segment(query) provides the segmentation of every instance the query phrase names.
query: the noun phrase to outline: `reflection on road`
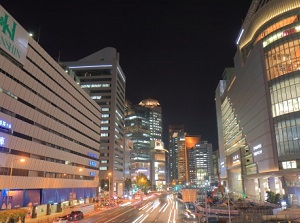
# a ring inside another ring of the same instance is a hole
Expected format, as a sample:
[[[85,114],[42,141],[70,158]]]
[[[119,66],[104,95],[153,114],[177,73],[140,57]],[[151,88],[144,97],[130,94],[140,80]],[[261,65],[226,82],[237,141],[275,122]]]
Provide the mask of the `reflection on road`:
[[[182,213],[184,209],[184,205],[180,202],[175,199],[174,198],[173,194],[161,194],[145,198],[146,200],[133,201],[108,210],[91,214],[86,218],[80,221],[80,223],[84,222],[89,223],[94,223],[92,222],[101,223],[153,223],[151,222],[160,223],[180,223],[187,222],[184,220],[185,216]]]

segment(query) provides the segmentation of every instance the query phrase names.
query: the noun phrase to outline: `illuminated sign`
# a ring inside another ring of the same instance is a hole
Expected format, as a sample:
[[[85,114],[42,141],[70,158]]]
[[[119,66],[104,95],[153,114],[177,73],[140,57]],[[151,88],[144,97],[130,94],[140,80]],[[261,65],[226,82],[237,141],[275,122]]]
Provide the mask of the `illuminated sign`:
[[[28,38],[29,36],[25,29],[19,25],[9,13],[1,6],[0,7],[0,48],[2,49],[11,56],[22,64],[24,64],[26,58],[28,42]]]
[[[11,129],[11,124],[3,120],[0,120],[0,127],[5,127],[3,128]]]
[[[240,155],[236,155],[234,156],[233,157],[233,164],[237,164],[240,163],[239,156]]]
[[[225,165],[224,161],[220,163],[221,168],[224,168],[225,166]]]
[[[95,176],[95,172],[90,172],[90,176]]]
[[[262,154],[262,150],[261,147],[262,149],[262,144],[259,144],[255,146],[254,145],[253,150],[254,151],[253,155],[256,156],[260,154]]]
[[[0,137],[0,146],[3,146],[5,142],[5,138],[4,137]]]
[[[94,158],[98,158],[97,155],[91,152],[88,152],[88,154],[89,156]]]
[[[89,164],[90,166],[97,167],[97,163],[94,161],[90,161]]]

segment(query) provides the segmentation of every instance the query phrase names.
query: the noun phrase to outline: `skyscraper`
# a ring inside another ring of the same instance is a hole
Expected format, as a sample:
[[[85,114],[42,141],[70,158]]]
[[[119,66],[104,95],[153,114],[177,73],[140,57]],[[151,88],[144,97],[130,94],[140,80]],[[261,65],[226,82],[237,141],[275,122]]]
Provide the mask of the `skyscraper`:
[[[88,56],[78,61],[64,62],[62,64],[75,73],[79,77],[81,88],[86,89],[92,99],[94,99],[101,108],[101,130],[100,153],[100,178],[103,179],[111,178],[110,193],[114,192],[118,195],[122,195],[124,182],[124,147],[125,143],[124,138],[124,115],[125,95],[126,79],[119,63],[119,53],[113,48],[107,47]]]
[[[243,194],[258,200],[264,201],[268,190],[285,195],[291,204],[300,204],[299,186],[300,134],[300,50],[300,25],[299,21],[300,9],[299,0],[273,0],[271,1],[253,1],[242,26],[240,33],[237,39],[237,50],[234,60],[234,68],[226,69],[216,91],[216,101],[219,141],[221,179],[228,183],[228,191]]]
[[[178,160],[179,149],[183,146],[185,134],[183,125],[170,125],[169,128],[169,146],[168,167],[167,171],[169,176],[168,183],[179,183]]]
[[[210,180],[214,179],[213,174],[214,174],[213,169],[213,157],[212,144],[204,141],[200,141],[202,142],[198,142],[193,146],[187,149],[187,156],[188,178],[188,182],[198,187],[205,187],[213,182]]]
[[[136,176],[141,173],[145,174],[150,181],[151,175],[150,169],[151,153],[150,142],[155,140],[160,142],[162,139],[162,111],[160,105],[157,100],[151,99],[145,99],[137,105],[132,105],[129,103],[127,103],[127,113],[125,119],[125,132],[126,136],[132,140],[133,144],[133,149],[131,153],[131,175],[133,179]]]

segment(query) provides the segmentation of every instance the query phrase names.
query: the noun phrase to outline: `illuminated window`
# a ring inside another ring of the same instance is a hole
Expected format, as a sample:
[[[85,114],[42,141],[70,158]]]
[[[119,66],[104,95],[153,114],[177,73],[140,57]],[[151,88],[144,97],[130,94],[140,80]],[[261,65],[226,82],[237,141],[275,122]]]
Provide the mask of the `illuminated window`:
[[[283,169],[288,169],[297,168],[296,161],[285,161],[287,162],[282,162]]]
[[[288,18],[287,18],[276,23],[270,26],[261,33],[256,40],[254,44],[260,40],[261,39],[273,32],[283,27],[296,22],[298,21],[298,17],[296,16],[292,16]]]

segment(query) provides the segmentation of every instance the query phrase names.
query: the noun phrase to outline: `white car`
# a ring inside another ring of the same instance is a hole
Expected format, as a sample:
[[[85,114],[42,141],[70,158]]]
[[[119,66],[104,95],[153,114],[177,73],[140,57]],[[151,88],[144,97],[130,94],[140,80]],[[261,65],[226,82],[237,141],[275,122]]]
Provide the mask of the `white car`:
[[[58,218],[54,219],[53,223],[68,223],[69,222],[67,216],[62,216],[60,217],[56,217]]]

